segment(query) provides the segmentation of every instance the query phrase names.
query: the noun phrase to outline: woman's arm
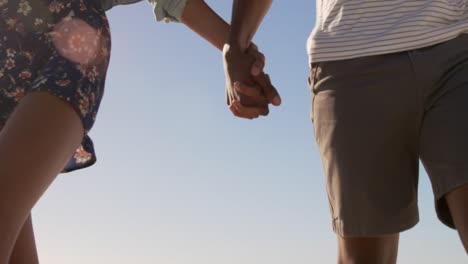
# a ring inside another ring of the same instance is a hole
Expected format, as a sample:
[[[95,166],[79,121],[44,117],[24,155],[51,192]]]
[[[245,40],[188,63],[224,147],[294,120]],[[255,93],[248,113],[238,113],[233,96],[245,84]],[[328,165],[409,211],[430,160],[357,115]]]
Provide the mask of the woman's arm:
[[[192,30],[198,34],[220,50],[222,50],[224,44],[226,43],[230,28],[229,24],[225,21],[219,16],[202,0],[188,0],[181,18],[180,21]]]

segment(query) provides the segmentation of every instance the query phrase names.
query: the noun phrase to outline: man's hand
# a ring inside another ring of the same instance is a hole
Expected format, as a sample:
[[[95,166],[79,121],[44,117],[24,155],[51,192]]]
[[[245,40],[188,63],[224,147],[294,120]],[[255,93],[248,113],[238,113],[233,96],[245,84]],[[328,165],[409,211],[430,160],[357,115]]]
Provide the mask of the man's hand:
[[[262,72],[265,64],[265,58],[252,43],[247,50],[243,52],[239,46],[225,44],[223,51],[224,71],[225,69],[227,102],[233,114],[239,117],[251,119],[256,118],[262,115],[266,116],[269,112],[268,104],[271,103],[276,106],[280,105],[281,101],[277,91],[271,83],[269,76]]]

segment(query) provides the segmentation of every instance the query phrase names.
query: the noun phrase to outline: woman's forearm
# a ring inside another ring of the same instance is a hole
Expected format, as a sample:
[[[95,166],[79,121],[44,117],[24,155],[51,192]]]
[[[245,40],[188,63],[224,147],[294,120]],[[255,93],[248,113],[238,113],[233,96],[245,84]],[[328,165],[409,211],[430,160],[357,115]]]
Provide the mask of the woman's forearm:
[[[213,45],[220,50],[222,50],[223,46],[226,42],[228,37],[230,28],[229,24],[225,21],[219,16],[202,0],[188,0],[186,5],[182,16],[180,22],[184,23],[185,25],[205,39]]]

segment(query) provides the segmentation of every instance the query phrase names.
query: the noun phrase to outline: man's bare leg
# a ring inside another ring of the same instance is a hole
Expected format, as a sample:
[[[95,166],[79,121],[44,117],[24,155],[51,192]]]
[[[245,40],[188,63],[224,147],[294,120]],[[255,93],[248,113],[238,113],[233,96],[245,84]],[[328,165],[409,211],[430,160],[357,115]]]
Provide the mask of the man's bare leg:
[[[399,234],[380,237],[366,237],[346,238],[338,237],[338,264],[396,264],[397,256],[398,252]]]

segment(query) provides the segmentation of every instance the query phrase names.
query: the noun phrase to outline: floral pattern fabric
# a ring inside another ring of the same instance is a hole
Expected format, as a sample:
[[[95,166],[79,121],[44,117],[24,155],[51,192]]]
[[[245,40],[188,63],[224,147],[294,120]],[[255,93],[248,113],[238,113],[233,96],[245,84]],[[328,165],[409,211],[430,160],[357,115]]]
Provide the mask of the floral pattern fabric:
[[[85,135],[81,144],[62,172],[71,171],[89,166],[95,163],[96,159],[93,144],[88,134],[95,121],[104,90],[105,79],[110,55],[110,37],[109,26],[104,11],[93,5],[93,0],[0,0],[0,127],[4,126],[17,104],[26,94],[36,91],[48,92],[69,103],[75,110],[81,118],[85,131]]]

